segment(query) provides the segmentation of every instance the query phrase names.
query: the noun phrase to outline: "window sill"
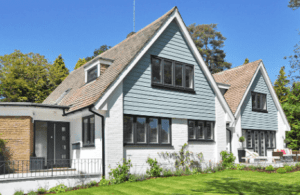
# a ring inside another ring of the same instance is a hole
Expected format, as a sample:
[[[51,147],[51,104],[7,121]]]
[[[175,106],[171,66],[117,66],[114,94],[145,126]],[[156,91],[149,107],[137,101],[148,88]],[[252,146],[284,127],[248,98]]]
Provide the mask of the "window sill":
[[[252,111],[257,112],[268,113],[268,111],[267,110],[257,109],[253,109],[252,107]]]
[[[95,145],[83,145],[83,148],[90,147],[95,147]]]
[[[215,140],[188,140],[188,142],[215,142]]]
[[[151,86],[155,88],[168,89],[176,91],[177,91],[188,93],[195,94],[197,93],[193,90],[195,89],[181,87],[177,87],[169,85],[160,84],[156,83],[152,83]]]
[[[128,144],[124,143],[124,146],[129,147],[174,147],[170,144]]]

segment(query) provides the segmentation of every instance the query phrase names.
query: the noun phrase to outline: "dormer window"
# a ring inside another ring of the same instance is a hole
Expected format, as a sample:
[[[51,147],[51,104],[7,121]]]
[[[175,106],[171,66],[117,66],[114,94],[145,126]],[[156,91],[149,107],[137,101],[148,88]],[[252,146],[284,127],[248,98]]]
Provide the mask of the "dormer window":
[[[87,83],[88,83],[94,80],[98,77],[98,67],[96,66],[92,68],[87,71]]]

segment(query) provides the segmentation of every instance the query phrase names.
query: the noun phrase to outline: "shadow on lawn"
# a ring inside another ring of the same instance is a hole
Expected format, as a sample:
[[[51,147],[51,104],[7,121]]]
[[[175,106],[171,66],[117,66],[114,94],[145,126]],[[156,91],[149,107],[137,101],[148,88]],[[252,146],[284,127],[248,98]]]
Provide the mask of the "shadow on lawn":
[[[205,188],[197,189],[193,189],[190,191],[197,192],[209,193],[218,194],[237,194],[241,195],[245,194],[258,195],[256,194],[271,195],[285,195],[300,194],[300,185],[296,184],[287,185],[281,184],[274,182],[257,182],[245,181],[237,180],[237,178],[225,178],[222,180],[215,180],[207,182],[204,182],[207,184]]]

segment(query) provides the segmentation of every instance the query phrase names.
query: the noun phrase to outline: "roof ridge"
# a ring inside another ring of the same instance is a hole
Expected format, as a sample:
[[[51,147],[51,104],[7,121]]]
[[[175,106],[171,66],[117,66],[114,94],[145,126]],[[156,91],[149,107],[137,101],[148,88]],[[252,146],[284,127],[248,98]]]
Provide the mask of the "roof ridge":
[[[246,64],[243,64],[230,69],[229,69],[219,72],[212,74],[215,75],[226,72],[232,70],[236,70],[234,69],[240,68],[244,66],[249,65],[253,63],[258,61],[262,61],[262,59],[258,59],[260,60],[253,61]]]

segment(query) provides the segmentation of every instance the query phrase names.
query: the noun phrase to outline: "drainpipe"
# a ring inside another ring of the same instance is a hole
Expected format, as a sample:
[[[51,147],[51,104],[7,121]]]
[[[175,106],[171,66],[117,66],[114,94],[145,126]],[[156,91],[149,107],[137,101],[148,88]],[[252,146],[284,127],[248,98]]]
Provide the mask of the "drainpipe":
[[[105,176],[105,138],[104,134],[105,136],[104,131],[105,125],[104,116],[98,113],[93,111],[92,108],[95,105],[92,105],[89,107],[89,111],[98,116],[102,118],[102,176]]]

